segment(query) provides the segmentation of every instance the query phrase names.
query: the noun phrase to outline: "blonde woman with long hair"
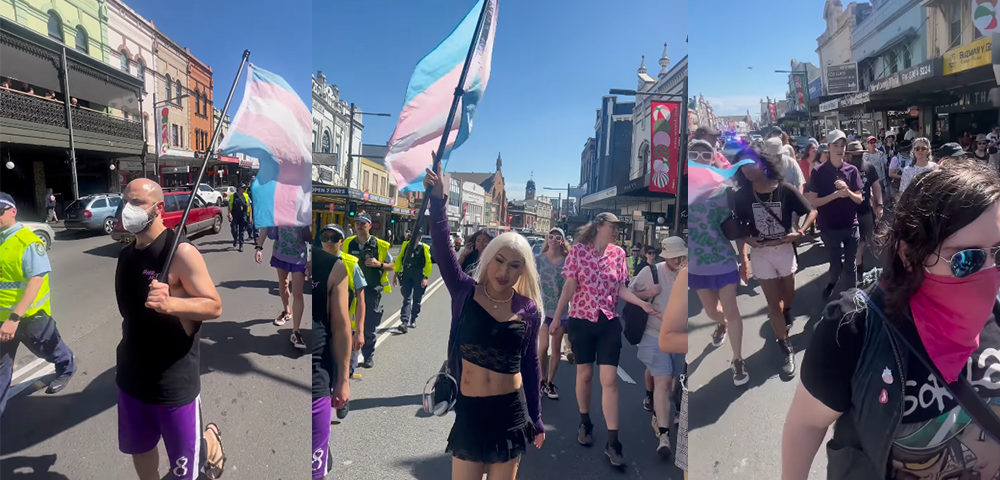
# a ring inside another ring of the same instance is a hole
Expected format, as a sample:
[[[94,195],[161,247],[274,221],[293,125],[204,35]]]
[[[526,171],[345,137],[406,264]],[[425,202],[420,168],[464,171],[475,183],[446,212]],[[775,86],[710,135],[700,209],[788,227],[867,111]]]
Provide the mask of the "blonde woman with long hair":
[[[605,212],[581,229],[564,263],[562,274],[566,280],[553,318],[560,318],[569,309],[568,331],[577,365],[576,396],[581,415],[581,421],[578,431],[578,443],[590,447],[593,443],[593,424],[589,416],[595,361],[599,367],[599,377],[602,388],[602,407],[608,430],[608,440],[604,450],[613,466],[618,467],[625,465],[621,444],[618,440],[619,416],[619,391],[617,381],[617,373],[622,345],[622,324],[617,315],[619,298],[641,307],[649,314],[655,313],[654,307],[639,298],[627,288],[629,276],[625,251],[614,243],[620,234],[621,222],[614,214]],[[553,322],[550,332],[557,325]]]
[[[450,231],[446,214],[447,201],[439,167],[437,173],[427,169],[424,184],[431,191],[429,228],[434,253],[444,282],[452,298],[452,317],[449,341],[449,369],[459,385],[455,407],[455,422],[449,436],[446,451],[452,454],[452,480],[480,480],[488,469],[488,480],[514,480],[520,459],[531,443],[540,449],[545,439],[544,426],[541,419],[540,376],[538,357],[538,333],[544,312],[538,278],[530,247],[525,238],[513,232],[498,236],[480,253],[480,260],[471,275],[464,273],[450,245]]]
[[[562,272],[565,259],[569,252],[569,248],[563,230],[559,228],[554,228],[549,231],[547,239],[541,253],[534,258],[536,268],[538,272],[544,307],[546,312],[555,312],[561,292],[565,283]],[[541,388],[544,395],[553,400],[559,400],[558,390],[553,382],[560,362],[562,347],[562,342],[568,320],[568,315],[564,314],[556,323],[551,316],[545,316],[544,327],[539,336],[539,349],[538,354],[543,375]],[[550,364],[549,346],[552,346],[551,362]]]
[[[913,162],[904,168],[901,175],[900,188],[900,195],[910,185],[916,176],[929,170],[935,169],[938,165],[933,161],[933,157],[931,151],[931,144],[929,139],[925,137],[920,137],[913,140],[912,153]]]

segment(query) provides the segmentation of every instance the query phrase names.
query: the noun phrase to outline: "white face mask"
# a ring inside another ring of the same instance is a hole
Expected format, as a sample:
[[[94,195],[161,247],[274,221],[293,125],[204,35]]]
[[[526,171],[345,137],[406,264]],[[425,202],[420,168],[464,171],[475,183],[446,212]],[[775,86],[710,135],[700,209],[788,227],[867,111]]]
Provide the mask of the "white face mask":
[[[140,207],[126,203],[122,212],[122,224],[125,229],[131,233],[137,234],[147,229],[155,218],[155,215],[151,217],[145,210]]]

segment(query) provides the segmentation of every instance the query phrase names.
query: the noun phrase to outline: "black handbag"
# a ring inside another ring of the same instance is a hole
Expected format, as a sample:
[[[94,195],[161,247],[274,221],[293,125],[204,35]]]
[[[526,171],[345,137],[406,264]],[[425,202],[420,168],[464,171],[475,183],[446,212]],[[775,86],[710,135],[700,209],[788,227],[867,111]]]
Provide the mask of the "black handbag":
[[[648,320],[648,315],[641,307],[631,304],[626,304],[623,313],[623,319],[624,323],[623,332],[627,341],[632,345],[637,345],[642,339]],[[649,265],[655,286],[659,284],[658,277],[658,273],[655,265]]]
[[[731,189],[727,189],[726,194],[730,213],[728,217],[720,223],[720,228],[726,239],[732,241],[741,240],[750,236],[750,225],[749,221],[740,219],[736,216],[735,212],[733,195]]]

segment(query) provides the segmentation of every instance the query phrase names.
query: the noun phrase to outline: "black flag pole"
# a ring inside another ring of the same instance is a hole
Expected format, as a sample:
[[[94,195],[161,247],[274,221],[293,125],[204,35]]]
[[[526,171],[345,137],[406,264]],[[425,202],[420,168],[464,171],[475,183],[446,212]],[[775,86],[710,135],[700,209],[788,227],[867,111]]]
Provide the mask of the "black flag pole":
[[[205,152],[203,161],[193,187],[188,203],[184,211],[168,254],[159,279],[160,283],[167,283],[168,277],[168,271],[180,242],[182,232],[198,191],[198,187],[201,183],[222,127],[224,119],[243,71],[248,61],[250,54],[250,50],[244,50],[241,62],[232,86],[220,115],[220,120],[214,129],[211,139]]]
[[[480,36],[487,17],[486,13],[493,0],[483,0],[484,4],[479,16],[476,28],[465,61],[446,122],[438,149],[436,150],[431,170],[436,173],[446,148],[451,126],[455,118],[460,101],[465,92],[464,86],[472,61],[476,47],[480,41]],[[415,243],[415,239],[420,237],[421,224],[424,219],[426,211],[428,207],[431,190],[427,189],[425,193],[406,251],[402,252],[403,258],[409,255]]]

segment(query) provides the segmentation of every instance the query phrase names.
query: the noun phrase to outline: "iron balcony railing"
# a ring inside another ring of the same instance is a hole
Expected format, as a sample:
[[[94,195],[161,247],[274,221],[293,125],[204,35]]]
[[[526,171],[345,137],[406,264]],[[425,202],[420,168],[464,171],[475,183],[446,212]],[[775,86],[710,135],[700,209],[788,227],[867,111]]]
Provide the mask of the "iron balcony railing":
[[[48,99],[10,90],[0,89],[0,118],[4,118],[45,125],[66,128],[65,106],[59,101]],[[102,134],[113,137],[135,140],[143,140],[143,127],[141,122],[116,118],[104,113],[80,107],[71,107],[74,131]]]

